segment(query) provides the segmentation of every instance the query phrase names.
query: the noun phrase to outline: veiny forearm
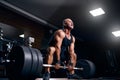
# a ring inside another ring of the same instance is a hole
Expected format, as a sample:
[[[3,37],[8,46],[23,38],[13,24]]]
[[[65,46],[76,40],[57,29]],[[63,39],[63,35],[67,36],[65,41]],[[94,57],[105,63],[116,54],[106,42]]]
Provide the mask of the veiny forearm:
[[[56,55],[57,61],[60,61],[60,56],[61,48],[57,46],[56,47]]]
[[[72,63],[74,67],[76,64],[76,55],[73,50],[71,53],[70,51],[70,61],[71,65]],[[73,64],[73,63],[74,63],[75,64]]]

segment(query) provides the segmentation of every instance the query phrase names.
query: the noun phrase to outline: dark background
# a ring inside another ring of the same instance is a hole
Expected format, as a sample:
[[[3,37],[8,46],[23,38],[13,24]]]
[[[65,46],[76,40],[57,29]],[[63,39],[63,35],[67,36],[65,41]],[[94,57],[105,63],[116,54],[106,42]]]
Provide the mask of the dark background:
[[[119,21],[120,15],[120,10],[119,6],[120,2],[119,0],[68,0],[58,0],[60,1],[52,0],[1,0],[0,3],[0,27],[3,28],[4,33],[4,37],[5,36],[11,39],[18,39],[18,36],[23,33],[25,34],[25,37],[31,36],[35,38],[35,42],[33,45],[33,47],[43,50],[47,48],[47,44],[50,38],[50,37],[56,29],[62,28],[62,20],[65,18],[71,18],[74,22],[75,28],[72,32],[76,39],[75,50],[78,56],[78,59],[87,59],[92,61],[96,66],[96,72],[95,77],[107,76],[114,77],[112,76],[117,76],[120,74],[119,69],[120,71],[120,39],[113,36],[111,32],[115,30],[119,30],[120,28],[120,19]],[[98,7],[102,7],[106,13],[105,14],[98,17],[94,17],[89,14],[89,11],[96,8],[100,8]]]

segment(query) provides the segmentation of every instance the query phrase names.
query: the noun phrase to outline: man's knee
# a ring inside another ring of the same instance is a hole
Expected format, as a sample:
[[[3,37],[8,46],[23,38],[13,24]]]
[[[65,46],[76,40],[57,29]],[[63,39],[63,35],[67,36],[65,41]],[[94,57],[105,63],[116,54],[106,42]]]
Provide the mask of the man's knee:
[[[48,47],[47,51],[49,52],[47,53],[54,52],[55,52],[55,47]]]
[[[53,55],[55,51],[55,47],[48,47],[47,51],[49,55]]]

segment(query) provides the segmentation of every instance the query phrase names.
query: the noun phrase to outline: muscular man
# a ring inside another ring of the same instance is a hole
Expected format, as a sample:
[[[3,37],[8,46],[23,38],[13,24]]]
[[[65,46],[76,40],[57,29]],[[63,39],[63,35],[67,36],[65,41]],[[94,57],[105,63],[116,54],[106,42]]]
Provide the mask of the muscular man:
[[[65,66],[68,66],[68,72],[69,72],[68,76],[69,80],[71,78],[78,78],[75,74],[75,72],[73,68],[74,66],[75,68],[77,57],[74,50],[75,39],[73,35],[72,36],[71,31],[74,27],[73,21],[69,18],[65,18],[67,19],[64,19],[63,24],[63,29],[60,29],[55,32],[50,42],[48,49],[47,48],[48,53],[46,61],[47,64],[52,64],[54,60],[55,62],[55,69],[59,69],[62,61],[63,62],[67,65]],[[50,76],[50,67],[46,67],[45,70],[45,74],[43,76],[43,80],[49,80]]]

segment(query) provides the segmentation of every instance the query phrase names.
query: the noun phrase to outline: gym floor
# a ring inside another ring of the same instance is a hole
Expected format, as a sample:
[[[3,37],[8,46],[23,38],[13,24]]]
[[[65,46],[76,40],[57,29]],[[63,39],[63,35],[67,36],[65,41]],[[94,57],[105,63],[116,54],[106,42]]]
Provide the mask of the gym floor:
[[[82,80],[120,80],[120,78],[109,78],[105,77],[107,78],[101,77],[100,78],[96,78],[86,79],[79,79]],[[69,80],[66,78],[50,78],[50,80]],[[11,79],[5,78],[0,78],[0,80],[9,80]],[[41,78],[36,78],[38,79],[34,79],[37,80],[44,80]],[[73,79],[76,80],[78,79]]]

